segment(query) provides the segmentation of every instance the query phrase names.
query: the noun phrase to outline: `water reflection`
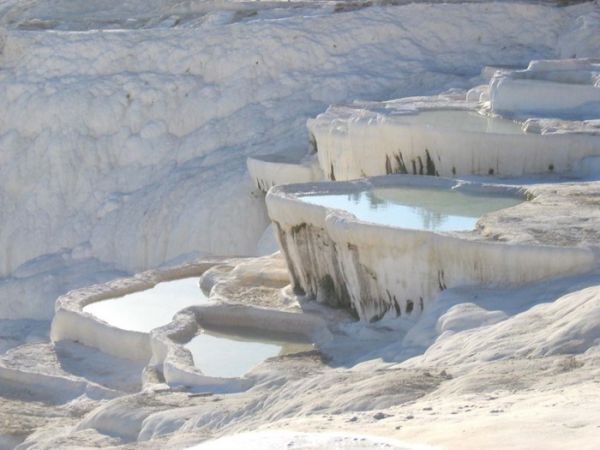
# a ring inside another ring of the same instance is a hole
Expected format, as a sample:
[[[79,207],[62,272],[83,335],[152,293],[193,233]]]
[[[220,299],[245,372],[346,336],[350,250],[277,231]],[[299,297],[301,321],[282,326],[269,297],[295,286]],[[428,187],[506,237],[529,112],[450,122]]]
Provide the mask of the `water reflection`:
[[[239,377],[268,358],[288,354],[312,350],[313,346],[299,336],[275,334],[261,334],[253,333],[248,330],[231,328],[227,329],[204,330],[190,341],[185,346],[192,354],[196,366],[207,376],[224,377]]]
[[[304,201],[315,204],[345,210],[355,215],[358,219],[378,224],[389,225],[405,228],[435,231],[452,231],[473,229],[479,217],[486,213],[513,206],[521,202],[521,199],[505,196],[467,193],[444,188],[420,188],[408,187],[380,188],[346,194],[318,195],[311,195],[301,196]]]
[[[120,297],[93,303],[84,307],[85,311],[114,326],[126,330],[148,332],[155,328],[168,324],[177,312],[189,306],[205,303],[209,300],[200,290],[198,277],[194,277],[159,283],[153,288],[133,293]]]

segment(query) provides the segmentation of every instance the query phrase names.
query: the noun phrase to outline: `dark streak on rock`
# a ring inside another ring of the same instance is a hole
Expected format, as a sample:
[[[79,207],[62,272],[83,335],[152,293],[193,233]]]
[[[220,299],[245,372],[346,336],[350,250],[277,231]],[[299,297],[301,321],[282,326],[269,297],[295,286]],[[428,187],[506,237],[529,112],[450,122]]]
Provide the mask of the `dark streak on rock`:
[[[307,228],[307,225],[304,221],[303,223],[296,225],[291,228],[291,233],[294,235],[295,235],[303,231]],[[292,236],[294,237],[296,236]]]
[[[370,269],[365,266],[363,266],[366,273],[375,281],[377,281],[378,278],[376,273]]]
[[[335,289],[334,282],[332,278],[328,273],[319,281],[319,290],[321,294],[325,296],[325,298],[330,298],[335,297]]]
[[[428,149],[425,150],[426,156],[426,171],[427,175],[432,176],[438,176],[438,174],[437,170],[428,150]]]
[[[289,251],[286,234],[282,229],[278,222],[274,221],[275,226],[283,254],[287,265],[291,280],[293,290],[296,295],[305,295],[305,292],[300,283],[299,278],[292,262],[289,257]]]
[[[389,304],[392,305],[395,311],[397,317],[401,316],[401,310],[400,306],[397,301],[396,296],[392,296],[388,289],[386,291],[387,295]]]
[[[267,193],[271,186],[270,185],[266,180],[258,179],[257,180],[257,186],[260,191],[264,193]]]
[[[324,230],[306,223],[291,227],[289,247],[293,245],[298,258],[292,259],[288,254],[288,247],[282,249],[290,266],[294,261],[298,264],[294,267],[298,284],[308,295],[333,307],[340,307],[348,310],[356,317],[356,312],[351,302],[349,293],[341,272],[337,247]]]
[[[408,173],[403,157],[402,153],[399,151],[397,155],[393,155],[396,161],[397,166],[396,173],[404,174]]]
[[[316,139],[314,135],[315,134],[310,133],[309,136],[309,154],[316,154],[318,151],[318,147]]]
[[[361,304],[365,306],[374,305],[377,312],[374,316],[365,318],[371,322],[379,320],[392,307],[391,303],[386,302],[384,298],[379,297],[378,289],[376,284],[377,278],[375,273],[369,268],[360,262],[359,250],[356,246],[349,243],[348,248],[351,254],[352,262],[358,278],[359,296]]]
[[[438,284],[440,291],[442,291],[446,289],[447,287],[445,283],[444,276],[444,272],[443,270],[439,270],[438,273]]]
[[[400,151],[396,154],[392,155],[394,160],[394,164],[392,164],[392,161],[389,155],[386,155],[386,159],[385,166],[386,174],[390,175],[391,174],[404,174],[408,173],[406,166],[403,159],[402,153]]]

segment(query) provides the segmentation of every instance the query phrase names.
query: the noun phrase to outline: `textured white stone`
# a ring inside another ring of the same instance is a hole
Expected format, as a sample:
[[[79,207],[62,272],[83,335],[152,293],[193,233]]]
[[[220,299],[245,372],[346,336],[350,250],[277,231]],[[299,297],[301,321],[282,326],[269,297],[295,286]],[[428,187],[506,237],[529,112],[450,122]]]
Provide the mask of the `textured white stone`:
[[[548,117],[558,117],[584,119],[589,118],[598,118],[598,112],[600,108],[600,60],[584,59],[578,60],[532,61],[527,69],[515,71],[502,71],[493,78],[490,84],[490,107],[495,113],[513,116]]]
[[[472,192],[492,191],[519,194],[518,189],[507,187],[469,183],[458,184],[452,180],[430,177],[389,176],[350,182],[320,183],[281,186],[272,189],[266,197],[269,214],[277,230],[280,247],[286,258],[293,287],[320,301],[353,310],[362,320],[371,321],[380,319],[387,315],[398,316],[421,312],[444,289],[464,285],[516,285],[557,276],[591,270],[595,261],[591,249],[528,244],[503,243],[484,238],[476,232],[462,232],[448,233],[403,229],[369,223],[359,220],[350,213],[305,202],[295,195],[314,192],[327,193],[352,193],[371,187],[412,186],[432,186],[468,190]],[[518,211],[519,205],[512,209]]]

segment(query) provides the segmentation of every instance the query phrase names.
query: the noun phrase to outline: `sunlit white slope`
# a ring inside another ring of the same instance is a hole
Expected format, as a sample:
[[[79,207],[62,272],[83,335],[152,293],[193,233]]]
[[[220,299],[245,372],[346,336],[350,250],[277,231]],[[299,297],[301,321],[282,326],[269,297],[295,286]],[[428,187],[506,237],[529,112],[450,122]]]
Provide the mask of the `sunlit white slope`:
[[[267,223],[262,199],[253,195],[245,166],[246,156],[303,148],[307,141],[305,121],[330,105],[358,98],[378,99],[436,92],[455,86],[462,87],[487,64],[525,64],[536,58],[559,57],[564,32],[572,43],[584,40],[582,53],[597,51],[588,38],[590,4],[566,8],[515,4],[485,4],[435,5],[417,4],[395,7],[375,7],[349,13],[244,22],[211,27],[82,32],[2,30],[0,61],[0,96],[5,104],[0,113],[0,277],[9,277],[20,265],[38,256],[84,248],[86,258],[94,258],[131,273],[187,255],[252,253]],[[28,301],[54,301],[42,297]],[[0,318],[8,313],[0,306]]]

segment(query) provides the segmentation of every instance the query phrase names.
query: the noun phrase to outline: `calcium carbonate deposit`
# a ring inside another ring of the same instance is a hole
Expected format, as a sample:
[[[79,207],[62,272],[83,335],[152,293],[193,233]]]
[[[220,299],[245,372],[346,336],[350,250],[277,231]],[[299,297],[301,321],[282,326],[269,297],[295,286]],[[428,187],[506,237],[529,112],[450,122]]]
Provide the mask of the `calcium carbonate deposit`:
[[[4,0],[0,8],[0,450],[108,448],[133,449],[482,449],[596,449],[600,440],[600,8],[598,1],[377,1],[331,0],[268,1],[192,0]]]

